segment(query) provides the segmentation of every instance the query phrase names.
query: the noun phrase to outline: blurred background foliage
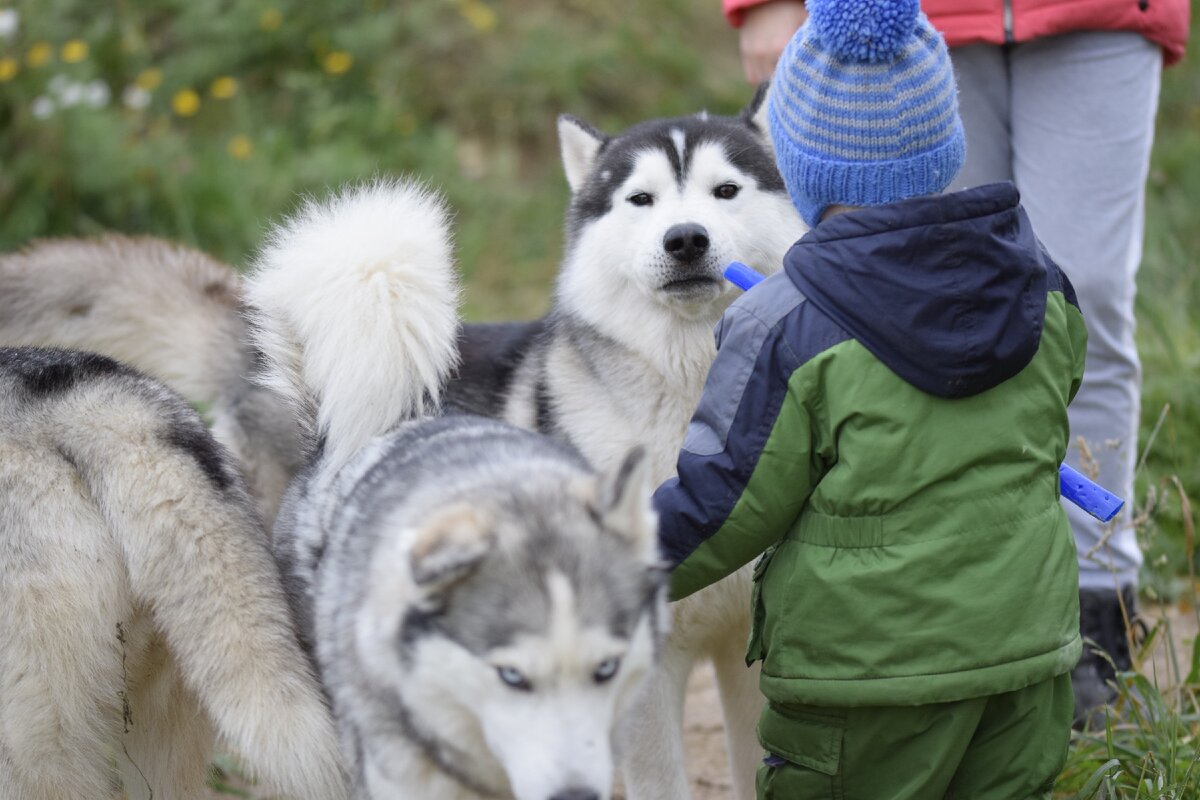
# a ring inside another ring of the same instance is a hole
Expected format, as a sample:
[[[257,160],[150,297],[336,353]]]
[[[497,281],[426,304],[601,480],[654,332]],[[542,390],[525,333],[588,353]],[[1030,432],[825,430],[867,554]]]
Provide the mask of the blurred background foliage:
[[[270,221],[294,206],[300,196],[382,173],[415,173],[445,191],[457,215],[458,253],[468,286],[466,313],[472,320],[535,316],[544,311],[561,249],[561,221],[568,194],[559,163],[555,126],[558,113],[572,113],[611,133],[645,118],[698,112],[735,113],[751,98],[737,59],[736,34],[723,23],[716,1],[407,0],[333,3],[296,0],[0,0],[0,249],[12,249],[38,236],[95,234],[107,230],[157,234],[181,240],[243,267]],[[1200,488],[1200,278],[1196,265],[1200,244],[1200,71],[1195,56],[1165,73],[1158,136],[1149,187],[1146,256],[1139,280],[1139,338],[1145,361],[1143,445],[1152,441],[1137,489],[1150,594],[1177,598],[1196,563],[1185,494]]]
[[[561,220],[567,194],[558,159],[555,117],[569,111],[608,131],[653,115],[737,111],[751,95],[740,79],[732,38],[716,9],[677,0],[654,2],[485,2],[481,0],[416,0],[327,3],[296,0],[118,0],[103,5],[76,0],[34,0],[11,5],[20,20],[0,46],[0,247],[11,248],[35,236],[90,233],[109,229],[157,233],[188,242],[241,266],[259,241],[266,222],[293,206],[298,196],[378,173],[417,173],[445,191],[459,216],[457,231],[461,262],[471,284],[469,315],[537,314],[543,307],[561,248]]]

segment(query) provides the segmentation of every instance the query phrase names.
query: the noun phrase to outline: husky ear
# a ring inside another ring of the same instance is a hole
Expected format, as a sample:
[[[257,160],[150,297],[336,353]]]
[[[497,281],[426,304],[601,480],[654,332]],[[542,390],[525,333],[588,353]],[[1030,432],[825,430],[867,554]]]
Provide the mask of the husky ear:
[[[638,446],[630,451],[616,470],[600,479],[598,498],[598,511],[604,526],[623,536],[633,545],[640,556],[649,562],[656,563],[658,559],[658,532],[657,517],[652,508],[650,500],[651,490],[648,459],[644,447]]]
[[[491,527],[477,508],[465,503],[458,503],[438,511],[429,518],[417,533],[409,554],[409,564],[414,583],[423,590],[432,593],[445,589],[462,579],[474,570],[492,548],[494,537]]]
[[[739,113],[739,118],[746,124],[756,130],[770,145],[770,138],[767,119],[768,99],[770,88],[769,80],[758,84],[755,94],[748,105]]]
[[[596,157],[603,145],[608,141],[607,137],[583,121],[570,115],[563,114],[558,117],[558,132],[562,159],[567,180],[573,194],[577,192],[594,168]]]

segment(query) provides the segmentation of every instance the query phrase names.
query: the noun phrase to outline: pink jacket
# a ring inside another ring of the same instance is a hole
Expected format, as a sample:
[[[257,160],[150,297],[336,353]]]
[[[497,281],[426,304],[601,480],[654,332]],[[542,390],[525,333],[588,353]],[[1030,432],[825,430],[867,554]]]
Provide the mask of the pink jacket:
[[[998,44],[1027,41],[1036,38],[1083,30],[1121,30],[1137,32],[1163,48],[1165,64],[1170,65],[1181,59],[1184,53],[1189,29],[1189,0],[922,0],[922,7],[935,27],[942,32],[950,47],[979,43]],[[724,13],[733,26],[740,27],[745,9],[761,4],[767,0],[722,0]]]

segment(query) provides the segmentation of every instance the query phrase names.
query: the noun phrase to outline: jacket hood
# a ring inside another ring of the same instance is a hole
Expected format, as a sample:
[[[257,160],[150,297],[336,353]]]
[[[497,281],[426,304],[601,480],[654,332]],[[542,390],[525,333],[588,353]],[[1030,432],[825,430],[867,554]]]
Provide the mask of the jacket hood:
[[[951,194],[920,198],[840,214],[820,223],[791,248],[784,261],[786,272],[808,300],[847,331],[905,381],[926,392],[948,398],[965,397],[985,391],[1015,375],[1028,364],[1038,349],[1043,325],[1050,260],[1033,231],[1014,184],[1001,182]]]

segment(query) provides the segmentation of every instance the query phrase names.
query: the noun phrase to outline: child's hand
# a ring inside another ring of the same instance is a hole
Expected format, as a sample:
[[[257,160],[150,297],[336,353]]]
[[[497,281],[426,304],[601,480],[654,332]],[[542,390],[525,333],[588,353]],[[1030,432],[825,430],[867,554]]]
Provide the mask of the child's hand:
[[[796,0],[771,0],[744,10],[739,43],[744,72],[749,83],[755,85],[772,77],[778,58],[798,28],[806,21],[808,14],[803,2]]]

